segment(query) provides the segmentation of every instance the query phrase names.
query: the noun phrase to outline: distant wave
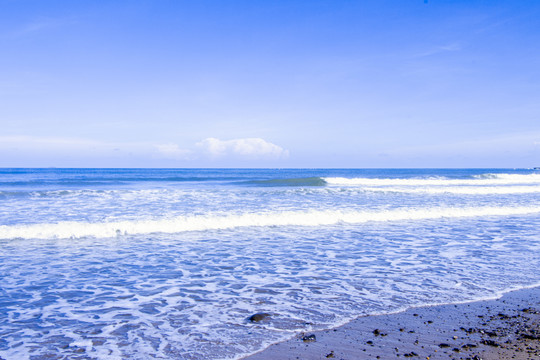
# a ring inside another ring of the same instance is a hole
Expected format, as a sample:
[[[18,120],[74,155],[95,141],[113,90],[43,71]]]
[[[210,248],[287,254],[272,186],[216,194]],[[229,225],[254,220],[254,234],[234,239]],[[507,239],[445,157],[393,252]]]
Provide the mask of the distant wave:
[[[530,174],[526,175],[518,174],[485,174],[478,175],[468,179],[450,179],[445,177],[435,178],[355,178],[332,177],[322,178],[330,185],[355,186],[430,186],[475,185],[501,185],[524,184],[540,184],[540,174]]]
[[[361,189],[366,191],[381,192],[413,193],[436,194],[441,194],[445,193],[467,195],[494,195],[517,194],[540,193],[540,186],[441,186],[437,187],[433,186],[427,186],[425,187],[365,187]]]
[[[328,183],[322,178],[318,177],[310,177],[306,178],[298,178],[280,179],[260,180],[256,180],[246,181],[242,183],[248,185],[267,186],[269,187],[276,186],[324,186]]]
[[[121,176],[115,177],[109,177],[102,176],[94,178],[87,178],[75,179],[71,178],[49,179],[12,180],[14,181],[6,180],[0,181],[0,186],[24,186],[47,185],[83,186],[84,185],[104,185],[119,184],[137,182],[196,182],[219,181],[232,181],[242,179],[241,177],[229,176],[211,176],[207,177],[195,176],[188,176],[160,177],[156,176],[140,177],[125,177]]]
[[[139,220],[91,223],[85,222],[66,222],[25,225],[6,225],[0,226],[0,239],[21,238],[25,239],[38,238],[71,238],[94,237],[112,237],[128,234],[173,233],[192,231],[212,230],[259,226],[319,226],[332,225],[341,223],[354,224],[383,221],[395,221],[485,216],[506,216],[539,213],[540,207],[466,207],[464,208],[443,208],[403,209],[376,211],[339,211],[335,210],[319,211],[290,211],[250,214],[230,215],[217,215],[178,217],[170,219],[148,220]]]

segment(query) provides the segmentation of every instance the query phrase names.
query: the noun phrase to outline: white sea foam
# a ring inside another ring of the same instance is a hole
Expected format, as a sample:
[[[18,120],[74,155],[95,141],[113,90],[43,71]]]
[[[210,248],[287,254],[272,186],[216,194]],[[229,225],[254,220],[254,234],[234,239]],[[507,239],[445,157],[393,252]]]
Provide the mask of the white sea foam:
[[[70,238],[93,237],[112,237],[128,234],[172,233],[258,226],[323,226],[341,223],[356,224],[380,221],[395,221],[484,216],[505,216],[530,214],[540,212],[540,207],[486,207],[459,207],[381,210],[365,211],[340,211],[336,210],[316,211],[278,211],[252,214],[183,216],[162,219],[107,222],[85,222],[67,221],[63,222],[23,225],[6,225],[0,226],[0,239],[21,238],[29,239],[34,238]]]
[[[532,186],[527,186],[445,186],[405,187],[407,186],[399,187],[366,187],[362,190],[380,192],[416,193],[435,194],[441,194],[446,193],[468,195],[488,195],[492,194],[494,195],[517,194],[540,193],[540,186]]]
[[[524,184],[535,184],[540,185],[540,174],[530,174],[526,175],[520,174],[486,174],[477,176],[470,179],[451,179],[443,177],[419,178],[359,178],[327,177],[323,179],[330,185],[355,186],[434,186],[477,185],[501,185]]]

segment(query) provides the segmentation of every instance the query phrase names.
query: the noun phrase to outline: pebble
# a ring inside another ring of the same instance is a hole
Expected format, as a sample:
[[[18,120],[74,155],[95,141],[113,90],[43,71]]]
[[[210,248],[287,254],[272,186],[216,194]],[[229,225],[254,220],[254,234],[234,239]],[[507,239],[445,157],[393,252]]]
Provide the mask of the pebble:
[[[259,322],[267,318],[268,317],[270,317],[270,314],[266,313],[257,313],[253,315],[251,315],[248,319],[249,321],[254,322]]]

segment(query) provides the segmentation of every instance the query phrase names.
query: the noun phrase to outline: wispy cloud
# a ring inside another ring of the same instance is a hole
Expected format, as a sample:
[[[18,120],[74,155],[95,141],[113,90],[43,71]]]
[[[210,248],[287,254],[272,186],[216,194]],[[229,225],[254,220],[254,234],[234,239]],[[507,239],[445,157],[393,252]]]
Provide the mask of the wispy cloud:
[[[182,161],[217,160],[268,160],[287,159],[290,152],[279,146],[260,138],[244,138],[229,140],[222,140],[215,138],[207,138],[191,146],[184,147],[172,142],[159,144],[144,142],[106,142],[83,138],[61,137],[41,137],[21,135],[17,136],[0,136],[0,155],[8,156],[47,156],[53,158],[61,158],[65,156],[87,158],[87,157],[102,158],[124,156]]]
[[[4,35],[13,38],[21,37],[38,33],[44,31],[77,23],[76,19],[72,17],[67,18],[39,18],[21,25]]]
[[[198,148],[203,150],[207,154],[214,158],[220,158],[230,156],[234,156],[248,158],[269,158],[274,159],[287,158],[289,155],[289,151],[279,146],[259,138],[246,138],[227,140],[222,140],[215,138],[207,138],[196,144]]]
[[[172,143],[168,143],[164,144],[159,144],[155,146],[161,155],[167,158],[181,160],[187,160],[191,158],[193,154],[192,150],[180,148],[180,146],[176,144]]]
[[[451,44],[442,45],[433,47],[422,52],[417,53],[412,56],[414,58],[420,58],[432,56],[437,55],[442,53],[455,52],[459,51],[463,48],[462,47],[459,43],[449,43]]]
[[[393,153],[410,154],[491,154],[494,156],[503,152],[512,152],[524,154],[536,149],[540,143],[540,132],[533,132],[502,134],[471,139],[453,141],[441,142],[435,145],[429,145],[404,147],[398,149]]]

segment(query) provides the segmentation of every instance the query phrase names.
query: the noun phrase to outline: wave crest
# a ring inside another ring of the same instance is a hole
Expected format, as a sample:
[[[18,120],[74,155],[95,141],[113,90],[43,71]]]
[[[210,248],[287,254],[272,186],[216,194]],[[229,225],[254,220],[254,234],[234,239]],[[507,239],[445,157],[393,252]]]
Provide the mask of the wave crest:
[[[288,211],[252,214],[184,216],[170,219],[146,220],[136,220],[92,223],[82,222],[66,222],[25,225],[6,225],[0,226],[0,239],[23,238],[23,239],[42,238],[46,239],[54,238],[113,237],[121,235],[131,235],[157,233],[177,233],[189,231],[197,231],[227,229],[242,227],[265,226],[324,226],[342,223],[353,224],[382,221],[395,221],[484,216],[502,216],[532,214],[540,212],[540,207],[470,207],[464,208],[403,209],[371,211],[339,211],[335,210],[319,211]]]
[[[527,184],[536,185],[540,184],[540,174],[485,174],[481,175],[476,175],[468,179],[454,179],[443,177],[421,178],[355,178],[333,177],[322,178],[330,185],[355,186],[443,186],[476,185],[500,185]]]

